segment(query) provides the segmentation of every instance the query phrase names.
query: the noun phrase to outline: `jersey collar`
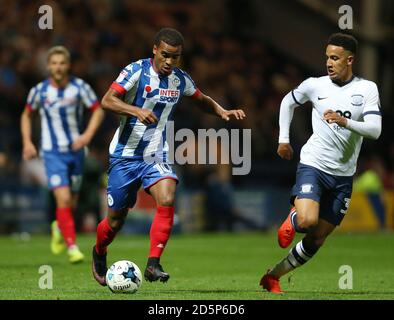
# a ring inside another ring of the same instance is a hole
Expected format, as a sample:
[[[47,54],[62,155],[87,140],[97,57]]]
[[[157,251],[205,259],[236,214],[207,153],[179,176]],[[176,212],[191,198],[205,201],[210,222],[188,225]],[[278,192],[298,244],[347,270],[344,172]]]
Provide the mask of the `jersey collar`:
[[[163,78],[168,77],[175,71],[173,69],[171,73],[171,74],[167,75],[164,75],[160,74],[156,68],[156,66],[155,66],[152,58],[150,58],[150,63],[153,70],[155,74],[156,75],[160,78]]]
[[[348,80],[344,82],[338,81],[332,81],[332,82],[340,87],[342,87],[348,84],[354,80],[355,76],[354,73],[351,78]]]
[[[69,75],[66,82],[62,85],[60,86],[54,81],[52,77],[49,77],[49,81],[50,85],[58,89],[64,89],[69,84],[71,76]]]

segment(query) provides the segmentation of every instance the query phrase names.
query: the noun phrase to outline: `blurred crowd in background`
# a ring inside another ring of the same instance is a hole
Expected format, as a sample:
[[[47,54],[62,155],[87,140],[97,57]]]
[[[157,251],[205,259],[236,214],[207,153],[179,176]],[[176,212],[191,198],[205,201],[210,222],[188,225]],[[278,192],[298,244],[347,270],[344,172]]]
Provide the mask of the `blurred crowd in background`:
[[[174,116],[176,128],[189,128],[195,130],[202,128],[247,128],[252,130],[252,172],[246,176],[231,176],[226,169],[219,166],[181,166],[177,171],[185,186],[192,188],[213,182],[216,178],[237,187],[249,187],[269,184],[289,187],[293,181],[299,150],[311,133],[310,106],[297,110],[292,127],[292,144],[297,156],[290,162],[280,160],[276,153],[278,133],[278,118],[280,102],[284,95],[309,76],[321,76],[275,49],[258,37],[256,16],[252,5],[239,5],[239,1],[153,1],[99,0],[35,1],[20,0],[16,1],[0,1],[0,121],[0,179],[7,182],[22,183],[28,175],[22,171],[19,117],[24,107],[29,89],[46,77],[46,52],[51,46],[60,44],[66,46],[72,54],[72,74],[87,81],[101,98],[123,67],[133,61],[152,56],[153,37],[160,28],[167,26],[176,28],[186,37],[181,67],[189,73],[202,91],[213,97],[227,108],[244,108],[247,114],[246,121],[225,123],[221,120],[201,111],[188,99],[183,100]],[[366,141],[360,159],[359,172],[372,168],[378,173],[385,188],[393,188],[394,143],[390,136],[393,129],[386,126],[394,117],[389,105],[384,111],[383,134],[379,141],[370,142]],[[109,143],[118,125],[118,117],[107,112],[105,121],[90,147],[90,177],[88,172],[86,178],[94,183],[104,185]],[[38,7],[41,3],[53,7],[53,30],[39,30],[38,25]],[[37,124],[36,139],[38,144],[39,128]],[[326,63],[322,54],[322,64]]]

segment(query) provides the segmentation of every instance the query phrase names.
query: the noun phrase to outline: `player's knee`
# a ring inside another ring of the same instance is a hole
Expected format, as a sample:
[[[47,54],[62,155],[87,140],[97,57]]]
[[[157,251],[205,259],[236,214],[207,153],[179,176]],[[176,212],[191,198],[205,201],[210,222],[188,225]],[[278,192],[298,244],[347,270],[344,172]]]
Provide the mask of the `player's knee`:
[[[110,226],[113,230],[118,231],[123,227],[125,220],[126,219],[122,217],[118,218],[114,218],[108,217],[108,222]]]
[[[57,200],[57,207],[60,208],[69,208],[73,207],[73,202],[71,197],[58,197]]]
[[[297,223],[300,228],[305,229],[309,229],[317,225],[318,221],[318,218],[307,216],[298,215],[297,218]]]
[[[158,197],[157,204],[160,206],[172,206],[174,205],[174,201],[175,199],[174,194],[163,194]]]

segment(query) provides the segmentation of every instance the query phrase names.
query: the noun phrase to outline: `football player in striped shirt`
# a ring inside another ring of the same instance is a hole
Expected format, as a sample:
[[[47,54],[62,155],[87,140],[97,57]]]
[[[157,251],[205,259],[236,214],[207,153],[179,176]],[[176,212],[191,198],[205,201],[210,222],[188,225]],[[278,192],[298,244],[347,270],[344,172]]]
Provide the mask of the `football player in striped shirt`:
[[[243,110],[226,110],[211,98],[200,91],[187,73],[177,67],[181,56],[184,42],[183,37],[178,31],[170,28],[163,28],[156,34],[153,47],[153,58],[142,59],[131,63],[122,70],[102,100],[103,108],[121,115],[120,125],[114,136],[109,149],[110,155],[109,176],[107,193],[108,207],[107,217],[99,223],[97,230],[97,240],[93,250],[93,262],[92,269],[94,277],[101,285],[106,285],[105,278],[107,267],[106,260],[107,248],[123,225],[129,209],[135,205],[137,192],[141,185],[157,202],[157,210],[150,229],[150,248],[147,265],[144,274],[146,280],[167,282],[169,274],[164,271],[160,263],[160,259],[171,232],[174,216],[174,198],[178,178],[168,160],[168,145],[166,141],[166,125],[171,118],[176,105],[184,95],[197,101],[226,122],[231,118],[242,119],[246,116]]]
[[[76,244],[76,239],[73,213],[78,199],[78,193],[81,185],[85,152],[84,148],[88,145],[104,118],[104,113],[92,88],[84,81],[69,74],[70,64],[70,53],[64,46],[55,46],[48,51],[47,60],[47,68],[49,72],[49,77],[32,88],[29,92],[26,105],[21,117],[21,129],[23,144],[23,159],[28,160],[38,156],[38,151],[32,140],[32,116],[38,111],[41,117],[41,154],[43,158],[46,172],[48,187],[53,191],[56,202],[56,219],[51,226],[52,234],[51,249],[54,254],[60,254],[67,246],[70,263],[76,263],[83,260],[84,256]],[[91,112],[91,116],[85,130],[83,126],[83,118],[84,108],[88,108]]]
[[[280,108],[279,123],[280,128],[278,154],[282,159],[290,160],[294,154],[290,144],[289,131],[294,109],[309,101],[313,104],[312,117],[313,133],[301,150],[300,159],[296,175],[296,181],[292,191],[291,202],[294,206],[289,215],[278,231],[278,243],[283,248],[287,248],[292,242],[296,232],[305,233],[305,237],[293,247],[285,258],[265,274],[259,284],[268,291],[277,293],[281,292],[279,278],[310,260],[323,244],[326,239],[342,221],[349,207],[352,191],[353,178],[363,138],[376,139],[380,136],[382,121],[378,89],[374,82],[355,76],[352,69],[357,51],[357,41],[352,35],[337,33],[330,36],[326,49],[326,58],[327,76],[307,79],[283,98]]]

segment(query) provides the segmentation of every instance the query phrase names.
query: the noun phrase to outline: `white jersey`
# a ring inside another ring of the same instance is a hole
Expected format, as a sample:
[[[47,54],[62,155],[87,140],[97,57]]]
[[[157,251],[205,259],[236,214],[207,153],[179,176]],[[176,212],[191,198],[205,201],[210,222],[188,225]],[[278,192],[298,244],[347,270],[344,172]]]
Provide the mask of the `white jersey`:
[[[309,78],[302,83],[285,97],[284,101],[292,99],[291,104],[297,106],[309,101],[313,104],[312,119],[313,134],[302,148],[300,156],[300,163],[314,167],[332,175],[343,176],[350,176],[354,175],[358,158],[364,135],[368,137],[368,134],[361,130],[355,130],[352,124],[363,124],[367,116],[369,122],[373,122],[373,128],[378,128],[378,137],[381,129],[381,118],[379,94],[375,83],[358,77],[354,77],[342,86],[331,81],[328,75],[317,78]],[[289,143],[288,135],[292,112],[286,115],[286,103],[282,102],[281,109],[280,123],[281,127],[279,141],[281,143]],[[323,119],[323,114],[328,108],[349,119],[346,128],[333,123],[329,123]],[[286,120],[288,115],[290,118],[287,125]],[[375,133],[373,137],[377,138]]]

